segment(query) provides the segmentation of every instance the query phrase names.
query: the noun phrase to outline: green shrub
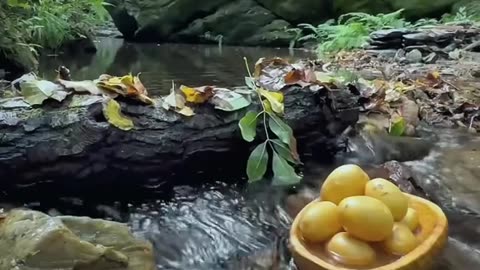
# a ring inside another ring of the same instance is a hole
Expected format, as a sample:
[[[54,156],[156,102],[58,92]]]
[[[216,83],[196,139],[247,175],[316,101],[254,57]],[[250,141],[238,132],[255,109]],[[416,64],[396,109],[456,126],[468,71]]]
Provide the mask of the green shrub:
[[[365,13],[349,13],[341,16],[336,20],[330,20],[324,23],[314,26],[310,24],[298,24],[299,28],[286,29],[288,32],[293,33],[295,37],[291,42],[290,46],[293,47],[297,42],[314,41],[317,45],[317,51],[320,57],[325,57],[343,50],[350,50],[360,48],[368,44],[369,36],[371,32],[383,29],[400,28],[414,28],[442,24],[478,24],[480,17],[480,4],[476,3],[477,8],[471,7],[467,8],[463,7],[459,8],[456,14],[445,14],[441,20],[425,18],[414,22],[408,22],[402,16],[403,9],[392,13],[372,15]]]
[[[108,17],[108,13],[104,7],[103,0],[4,0],[0,2],[0,19],[3,25],[2,27],[4,33],[0,34],[0,53],[7,58],[24,66],[32,64],[36,58],[38,48],[51,49],[57,49],[64,44],[70,41],[91,36],[94,29],[105,21]]]

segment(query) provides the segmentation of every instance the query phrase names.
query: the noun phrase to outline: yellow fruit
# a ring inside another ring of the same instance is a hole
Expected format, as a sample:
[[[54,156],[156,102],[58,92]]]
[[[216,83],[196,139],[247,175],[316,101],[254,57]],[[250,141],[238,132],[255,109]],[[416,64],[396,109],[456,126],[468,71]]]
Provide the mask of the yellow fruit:
[[[418,242],[415,236],[409,228],[405,224],[401,223],[396,223],[393,229],[393,233],[382,243],[387,252],[396,255],[402,256],[407,254],[416,248],[418,244]]]
[[[351,266],[366,266],[370,265],[376,261],[376,255],[374,249],[367,243],[357,239],[345,232],[340,232],[333,237],[327,244],[327,250],[329,254],[333,258],[337,261],[343,264]]]
[[[394,221],[393,217],[388,207],[379,200],[368,196],[352,196],[354,197],[349,197],[341,201],[339,205],[340,211],[340,221],[346,231],[355,237],[367,241],[384,241],[392,232]]]
[[[323,201],[330,201],[337,204],[342,200],[347,197],[360,195],[364,195],[365,184],[369,181],[369,177],[359,166],[352,164],[346,164],[348,165],[343,165],[337,168],[330,173],[323,184],[320,192],[320,196]]]
[[[407,212],[408,206],[408,198],[401,191],[398,187],[389,181],[381,178],[371,179],[366,185],[365,188],[365,195],[375,198],[383,202],[390,210],[393,216],[395,221],[399,221],[403,219],[403,218]]]
[[[305,212],[300,221],[299,227],[303,237],[305,241],[315,243],[322,242],[327,240],[340,231],[342,227],[340,223],[338,206],[330,202],[323,201],[321,202],[316,202],[309,206],[307,208]]]
[[[416,210],[412,208],[408,208],[407,212],[405,216],[401,221],[403,223],[409,228],[412,232],[416,230],[419,224],[419,218]]]

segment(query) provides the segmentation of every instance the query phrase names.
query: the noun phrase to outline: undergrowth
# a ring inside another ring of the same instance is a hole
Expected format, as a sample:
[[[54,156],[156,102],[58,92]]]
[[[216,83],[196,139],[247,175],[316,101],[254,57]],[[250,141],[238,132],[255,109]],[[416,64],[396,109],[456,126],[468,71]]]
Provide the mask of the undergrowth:
[[[447,14],[443,16],[441,20],[433,19],[422,19],[415,22],[409,22],[402,17],[403,9],[390,13],[373,15],[359,12],[349,13],[341,16],[336,20],[332,19],[316,26],[309,24],[299,24],[297,28],[286,29],[295,36],[290,43],[290,47],[294,47],[297,43],[314,42],[317,44],[316,48],[319,57],[324,58],[334,54],[340,51],[346,51],[361,48],[368,44],[369,38],[369,34],[377,30],[397,28],[415,28],[443,24],[477,24],[480,20],[480,12],[471,12],[466,7],[461,7],[456,14]]]
[[[38,48],[53,49],[57,49],[64,44],[70,41],[91,36],[94,29],[105,21],[109,15],[105,8],[103,0],[7,0],[5,1],[0,1],[0,18],[2,22],[3,33],[0,36],[0,52],[8,58],[12,59],[22,64],[27,65],[31,63],[31,58],[36,58]]]

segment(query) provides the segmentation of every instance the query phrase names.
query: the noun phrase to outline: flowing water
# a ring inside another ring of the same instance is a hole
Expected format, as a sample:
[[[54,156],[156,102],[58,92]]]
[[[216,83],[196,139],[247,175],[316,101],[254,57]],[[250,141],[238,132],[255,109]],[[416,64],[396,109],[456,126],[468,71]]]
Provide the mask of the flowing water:
[[[403,163],[411,170],[417,184],[437,203],[444,209],[450,220],[450,238],[444,254],[438,257],[439,270],[461,270],[480,269],[480,156],[477,152],[480,147],[479,137],[460,131],[438,130],[428,130],[423,133],[430,143],[423,143],[428,149],[429,154],[423,158],[424,151],[411,142],[412,147],[404,147],[396,141],[387,140],[367,148],[368,142],[352,139],[351,153],[340,153],[335,161],[329,164],[308,162],[306,166],[305,183],[295,188],[284,189],[272,187],[264,183],[243,187],[218,183],[195,187],[182,186],[176,187],[168,198],[131,201],[127,198],[121,202],[92,202],[77,198],[61,198],[38,202],[25,202],[27,207],[47,211],[52,214],[66,214],[87,215],[127,222],[136,235],[151,240],[156,250],[158,269],[194,269],[198,270],[235,269],[291,269],[286,242],[291,218],[310,200],[315,197],[322,180],[335,166],[347,162],[354,162],[365,165],[374,162],[380,163],[394,157],[398,159],[419,159]],[[44,58],[42,62],[42,75],[49,77],[54,76],[53,70],[59,65],[69,66],[75,79],[92,79],[103,73],[119,75],[131,72],[142,72],[142,80],[152,93],[163,94],[171,85],[171,81],[189,85],[216,84],[222,86],[242,85],[245,72],[242,57],[246,56],[252,63],[263,56],[308,57],[309,53],[267,48],[252,48],[187,45],[173,45],[123,44],[121,40],[107,40],[99,44],[99,52],[89,59],[64,56]],[[382,140],[376,137],[375,142]],[[411,152],[420,153],[414,156]]]

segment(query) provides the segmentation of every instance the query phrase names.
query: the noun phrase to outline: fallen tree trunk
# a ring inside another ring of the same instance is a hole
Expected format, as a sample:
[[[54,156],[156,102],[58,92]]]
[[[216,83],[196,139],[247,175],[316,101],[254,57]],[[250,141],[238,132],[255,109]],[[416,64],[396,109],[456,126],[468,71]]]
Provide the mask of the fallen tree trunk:
[[[209,173],[218,172],[220,176],[228,177],[231,173],[243,173],[250,148],[255,146],[242,140],[238,127],[238,121],[248,111],[259,104],[252,104],[249,108],[231,113],[216,110],[207,104],[197,107],[194,117],[187,117],[165,110],[159,106],[147,106],[121,102],[123,113],[133,120],[135,127],[132,131],[122,131],[109,124],[103,116],[100,97],[75,95],[61,104],[46,104],[38,108],[30,108],[18,98],[0,100],[0,176],[4,190],[30,189],[38,192],[39,186],[49,186],[60,192],[101,193],[108,190],[110,195],[113,186],[118,193],[123,185],[128,192],[149,187],[157,191],[162,184],[170,184],[174,181],[193,182],[186,179],[199,172]],[[335,146],[335,136],[358,119],[358,111],[355,107],[358,99],[347,91],[312,91],[293,87],[285,92],[285,119],[292,127],[299,144],[299,153],[304,154],[319,148],[324,153],[327,146]]]

